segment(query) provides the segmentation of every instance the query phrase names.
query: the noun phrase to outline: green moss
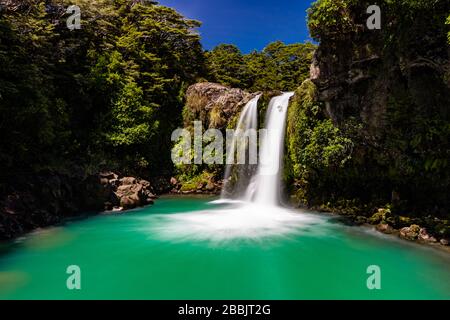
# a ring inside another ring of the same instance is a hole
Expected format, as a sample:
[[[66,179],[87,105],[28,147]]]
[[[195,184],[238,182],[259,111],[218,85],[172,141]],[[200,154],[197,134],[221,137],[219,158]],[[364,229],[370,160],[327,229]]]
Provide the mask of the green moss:
[[[446,21],[446,24],[449,25],[450,25],[450,15],[449,15]],[[450,45],[450,32],[449,30],[447,36],[448,42]]]
[[[310,80],[306,80],[297,90],[288,111],[288,116],[286,138],[287,148],[285,172],[285,180],[296,183],[296,197],[305,204],[317,204],[321,201],[313,198],[324,193],[319,190],[326,188],[327,179],[334,178],[337,171],[345,166],[352,156],[353,142],[344,131],[334,125],[330,119],[326,118],[323,105],[316,102],[316,87]]]
[[[372,224],[376,225],[377,224],[384,223],[382,224],[388,223],[389,218],[393,217],[390,209],[379,209],[377,212],[370,217],[368,221]]]
[[[187,192],[194,191],[197,189],[197,185],[193,183],[186,183],[182,184],[182,186],[180,190],[183,192]]]
[[[308,25],[311,35],[315,40],[320,41],[320,40],[324,34],[332,34],[335,36],[343,36],[348,33],[357,29],[353,22],[349,8],[350,4],[355,1],[345,0],[319,0],[314,3],[308,11]]]
[[[282,94],[282,92],[278,90],[273,90],[269,91],[264,91],[261,96],[258,102],[258,124],[259,128],[264,128],[265,126],[265,121],[266,115],[271,99]]]
[[[182,186],[180,190],[183,192],[190,192],[198,190],[200,187],[200,189],[208,184],[211,180],[215,180],[215,173],[209,172],[205,170],[195,175],[191,176],[185,175],[181,175],[178,177],[180,182]]]

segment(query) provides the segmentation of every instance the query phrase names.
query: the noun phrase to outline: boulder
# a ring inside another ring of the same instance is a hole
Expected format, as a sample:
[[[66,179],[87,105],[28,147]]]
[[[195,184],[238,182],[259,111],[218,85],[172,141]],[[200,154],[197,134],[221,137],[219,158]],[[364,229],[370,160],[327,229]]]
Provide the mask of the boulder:
[[[133,177],[127,177],[120,180],[121,185],[118,186],[115,194],[120,200],[119,202],[121,207],[125,210],[135,208],[139,206],[144,205],[153,204],[153,200],[157,197],[152,193],[152,187],[150,182],[146,180],[139,180]]]
[[[421,228],[419,232],[418,239],[422,241],[434,243],[437,242],[436,238],[435,238],[428,234],[426,228]]]
[[[401,229],[400,232],[400,237],[407,240],[413,241],[418,239],[420,232],[421,229],[420,226],[416,225],[411,225],[410,227],[406,227]]]
[[[133,209],[141,205],[141,200],[137,194],[132,194],[132,195],[120,197],[120,206],[125,210]]]
[[[377,231],[387,234],[391,234],[395,231],[393,227],[392,227],[388,224],[384,224],[382,223],[376,226],[376,228]]]

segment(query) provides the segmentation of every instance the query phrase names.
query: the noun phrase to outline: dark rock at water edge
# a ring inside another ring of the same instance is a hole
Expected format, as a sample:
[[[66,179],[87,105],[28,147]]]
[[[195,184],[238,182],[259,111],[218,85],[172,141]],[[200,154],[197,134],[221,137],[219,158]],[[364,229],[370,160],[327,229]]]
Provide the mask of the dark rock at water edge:
[[[156,197],[151,182],[133,177],[120,177],[117,173],[107,172],[86,176],[78,173],[66,174],[61,174],[50,172],[29,176],[19,176],[8,185],[7,189],[0,198],[0,240],[10,239],[37,228],[58,224],[69,218],[80,215],[82,213],[107,211],[116,212],[152,204]]]

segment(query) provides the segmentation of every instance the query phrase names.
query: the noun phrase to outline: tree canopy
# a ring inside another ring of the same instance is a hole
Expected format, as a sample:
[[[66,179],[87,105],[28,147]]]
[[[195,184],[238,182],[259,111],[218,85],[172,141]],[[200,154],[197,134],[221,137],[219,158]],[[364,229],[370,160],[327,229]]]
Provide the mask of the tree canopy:
[[[316,46],[310,43],[302,44],[293,44],[287,45],[280,41],[276,41],[268,45],[260,52],[254,51],[248,54],[242,54],[236,46],[228,44],[223,44],[218,46],[211,51],[206,53],[207,64],[210,75],[210,80],[226,85],[247,89],[251,91],[274,90],[293,91],[309,76],[309,69],[313,53]]]

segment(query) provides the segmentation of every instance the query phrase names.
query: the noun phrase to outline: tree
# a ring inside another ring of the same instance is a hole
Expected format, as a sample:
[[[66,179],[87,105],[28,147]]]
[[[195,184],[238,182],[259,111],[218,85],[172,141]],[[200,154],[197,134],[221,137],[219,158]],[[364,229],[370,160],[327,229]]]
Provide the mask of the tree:
[[[211,52],[207,52],[206,55],[207,63],[211,80],[219,83],[233,87],[239,87],[246,88],[249,84],[249,76],[244,57],[240,51],[235,45],[225,44],[221,44],[214,48]]]

